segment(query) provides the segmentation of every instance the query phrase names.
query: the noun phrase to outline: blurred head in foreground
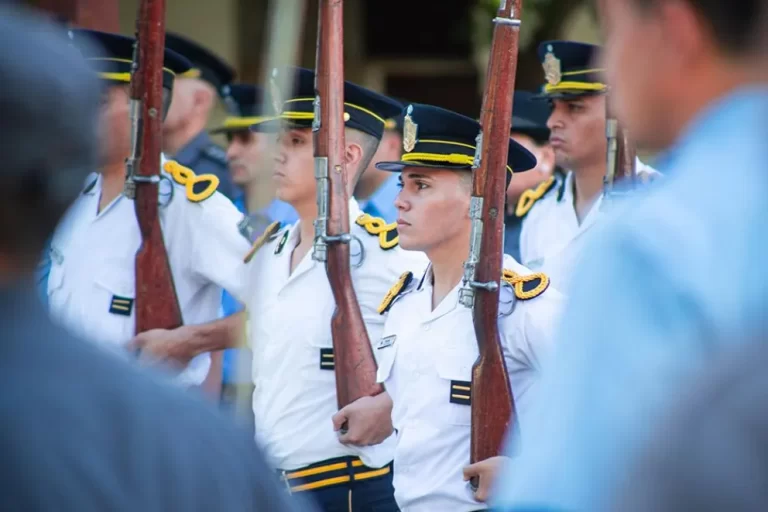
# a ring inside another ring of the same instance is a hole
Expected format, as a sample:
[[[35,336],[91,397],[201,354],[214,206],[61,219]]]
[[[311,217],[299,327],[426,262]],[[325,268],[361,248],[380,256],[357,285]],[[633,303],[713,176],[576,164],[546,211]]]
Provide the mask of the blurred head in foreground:
[[[81,190],[86,176],[95,169],[97,158],[99,99],[99,86],[96,78],[60,26],[53,26],[24,10],[0,7],[0,78],[4,86],[0,89],[0,151],[4,163],[0,169],[0,278],[3,286],[23,278],[35,267],[45,243],[69,205]]]
[[[766,0],[743,0],[736,3],[720,0],[599,0],[605,39],[603,59],[616,113],[641,148],[663,150],[674,144],[693,119],[714,102],[738,88],[759,82],[768,83],[768,68],[765,64],[766,46],[760,40],[765,31],[760,11],[766,8]]]

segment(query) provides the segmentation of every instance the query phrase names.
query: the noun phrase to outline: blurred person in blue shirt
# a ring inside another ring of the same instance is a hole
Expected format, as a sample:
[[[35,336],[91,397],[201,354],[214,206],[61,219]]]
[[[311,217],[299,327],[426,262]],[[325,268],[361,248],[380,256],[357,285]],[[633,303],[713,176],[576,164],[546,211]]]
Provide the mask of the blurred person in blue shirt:
[[[182,510],[187,512],[217,510],[282,511],[306,510],[290,500],[253,440],[201,401],[168,385],[161,374],[146,368],[140,369],[87,341],[74,337],[52,320],[36,298],[32,276],[35,260],[71,203],[81,196],[83,178],[98,165],[104,103],[99,100],[104,86],[83,56],[104,54],[102,49],[92,47],[97,39],[76,41],[77,36],[27,10],[0,5],[0,73],[2,77],[0,129],[3,160],[0,176],[0,319],[3,330],[0,370],[4,385],[0,391],[0,410],[3,420],[0,448],[4,462],[0,473],[4,486],[1,509],[30,511],[53,510],[87,511],[96,510]]]
[[[757,47],[759,10],[766,7],[763,0],[745,0],[737,5],[721,0],[603,0],[600,6],[607,37],[603,56],[618,115],[641,148],[666,152],[661,185],[620,211],[596,233],[574,274],[571,300],[560,327],[559,351],[544,379],[533,424],[523,447],[508,446],[508,454],[519,447],[522,452],[509,462],[497,481],[494,505],[502,510],[519,510],[534,506],[555,510],[606,511],[651,432],[653,422],[677,394],[685,377],[712,362],[712,357],[727,344],[737,344],[761,324],[768,306],[768,277],[764,220],[768,211],[765,139],[768,132],[768,54]],[[701,339],[723,339],[724,343],[707,343]],[[728,179],[723,173],[737,173],[738,179]]]
[[[281,223],[281,225],[289,225],[298,221],[298,215],[294,208],[289,204],[279,199],[275,198],[263,209],[262,213],[268,218]]]
[[[244,192],[234,200],[235,206],[246,215],[245,221],[240,227],[241,231],[253,242],[273,220],[262,212],[249,213],[248,199],[255,196],[255,190],[259,185],[259,177],[263,174],[262,170],[269,165],[269,133],[251,131],[250,127],[272,119],[266,112],[263,91],[260,87],[248,84],[229,84],[224,90],[230,115],[224,119],[223,124],[210,132],[214,134],[224,134],[228,142],[226,154],[232,182]],[[223,383],[222,393],[225,405],[229,405],[234,397],[238,385],[250,384],[251,379],[247,364],[251,357],[244,348],[226,350],[224,354],[222,379]],[[222,299],[222,316],[229,316],[242,310],[242,305],[225,290]]]
[[[652,439],[630,472],[612,510],[622,512],[671,512],[690,511],[703,512],[768,511],[768,455],[764,448],[768,440],[768,352],[765,331],[756,334],[754,338],[729,350],[697,375],[655,425]]]

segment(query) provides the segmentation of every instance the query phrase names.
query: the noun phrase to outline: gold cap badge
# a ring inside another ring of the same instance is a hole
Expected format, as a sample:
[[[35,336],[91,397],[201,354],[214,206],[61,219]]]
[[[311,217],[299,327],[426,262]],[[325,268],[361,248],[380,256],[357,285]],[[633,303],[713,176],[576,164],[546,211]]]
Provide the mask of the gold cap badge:
[[[543,66],[546,79],[550,85],[556,85],[560,83],[562,78],[561,67],[561,62],[554,54],[552,45],[548,45],[547,52],[544,59]]]
[[[277,83],[277,78],[278,72],[277,68],[273,68],[272,73],[270,80],[270,94],[275,115],[280,115],[282,108],[283,103],[281,99],[281,95],[279,87]]]
[[[412,121],[411,115],[414,108],[410,104],[407,108],[403,123],[403,148],[405,152],[410,152],[414,149],[417,139],[418,125]]]

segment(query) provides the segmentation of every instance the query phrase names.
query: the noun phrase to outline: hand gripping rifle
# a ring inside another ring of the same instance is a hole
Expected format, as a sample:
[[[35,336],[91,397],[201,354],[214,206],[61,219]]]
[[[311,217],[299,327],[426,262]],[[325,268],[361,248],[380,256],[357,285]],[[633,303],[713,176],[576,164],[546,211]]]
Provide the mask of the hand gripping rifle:
[[[494,22],[493,38],[485,91],[480,119],[481,131],[477,138],[470,214],[472,225],[469,257],[464,266],[464,283],[460,291],[460,303],[473,309],[474,326],[480,355],[472,368],[471,402],[471,463],[477,462],[497,455],[514,414],[514,400],[501,347],[498,325],[499,291],[503,260],[503,224],[507,167],[515,77],[517,64],[520,21],[522,0],[502,0]]]
[[[132,71],[130,93],[130,106],[132,126],[132,152],[127,161],[127,175],[124,193],[129,198],[134,199],[136,215],[141,234],[142,242],[136,256],[135,333],[140,333],[154,328],[171,329],[182,326],[182,317],[158,215],[158,190],[160,179],[161,145],[161,130],[163,119],[163,84],[165,0],[141,0],[137,22],[137,32]]]
[[[320,0],[316,60],[314,118],[313,123],[318,212],[315,227],[313,259],[326,263],[326,271],[337,307],[331,321],[335,367],[337,399],[339,409],[364,396],[372,396],[381,392],[382,388],[376,381],[376,364],[351,279],[350,258],[350,243],[353,238],[350,232],[346,168],[345,164],[343,46],[343,0]]]

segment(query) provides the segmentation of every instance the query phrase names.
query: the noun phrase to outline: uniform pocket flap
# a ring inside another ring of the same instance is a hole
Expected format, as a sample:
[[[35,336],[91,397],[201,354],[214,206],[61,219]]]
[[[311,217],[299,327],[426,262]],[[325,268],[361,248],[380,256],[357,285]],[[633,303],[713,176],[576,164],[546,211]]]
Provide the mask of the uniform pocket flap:
[[[95,283],[109,292],[114,295],[125,298],[135,299],[135,279],[132,272],[130,276],[125,275],[125,269],[116,267],[109,267],[95,277]]]
[[[377,371],[377,383],[384,383],[390,376],[394,364],[397,348],[396,335],[383,336],[379,341],[373,343],[373,351],[378,366]]]

